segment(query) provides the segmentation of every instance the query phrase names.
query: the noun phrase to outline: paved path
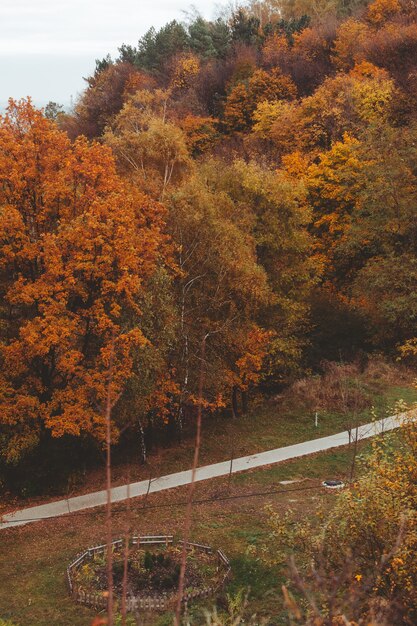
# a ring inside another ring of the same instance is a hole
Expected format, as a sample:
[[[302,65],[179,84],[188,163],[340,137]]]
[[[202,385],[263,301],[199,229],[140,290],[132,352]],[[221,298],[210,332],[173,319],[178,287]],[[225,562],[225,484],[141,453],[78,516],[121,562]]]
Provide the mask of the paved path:
[[[198,468],[196,475],[196,482],[228,475],[231,468],[234,473],[269,465],[342,446],[349,444],[351,439],[356,440],[356,429],[350,434],[348,430],[333,435],[259,453],[233,460],[232,465],[230,460]],[[1,519],[0,529],[19,526],[44,519],[52,518],[83,510],[105,505],[107,496],[106,490],[96,492],[19,510],[5,515]],[[113,488],[112,493],[112,502],[116,503],[125,500],[129,497],[136,497],[145,495],[148,491],[152,493],[189,484],[191,480],[192,470],[187,470],[153,479],[150,485],[148,480],[138,482]],[[406,414],[401,414],[360,426],[357,432],[358,441],[399,427],[405,418]]]

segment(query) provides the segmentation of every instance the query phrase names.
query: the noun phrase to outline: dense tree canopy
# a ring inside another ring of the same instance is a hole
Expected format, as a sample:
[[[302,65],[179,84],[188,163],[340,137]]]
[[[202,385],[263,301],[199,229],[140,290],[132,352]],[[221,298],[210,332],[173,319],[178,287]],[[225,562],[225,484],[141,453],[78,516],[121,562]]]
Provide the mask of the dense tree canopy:
[[[201,340],[208,336],[205,407],[236,409],[236,393],[260,385],[275,390],[303,367],[317,368],[329,353],[353,358],[361,342],[396,357],[415,358],[416,196],[416,9],[404,0],[378,0],[367,2],[252,0],[210,21],[193,12],[184,23],[173,21],[142,36],[136,46],[121,44],[118,57],[100,59],[73,111],[65,113],[53,102],[41,114],[28,102],[12,103],[0,124],[1,297],[1,445],[7,459],[15,460],[47,433],[101,438],[108,358],[114,344],[115,432],[166,424],[181,426],[184,415],[194,411]],[[347,347],[346,327],[354,334]],[[331,335],[332,351],[325,343]]]
[[[291,569],[295,594],[283,586],[290,623],[315,626],[416,625],[417,421],[372,441],[370,454],[357,440],[364,407],[387,399],[393,388],[376,395],[382,385],[401,385],[400,371],[409,386],[410,368],[387,365],[390,360],[417,365],[417,9],[415,0],[240,0],[209,21],[193,9],[183,18],[146,31],[135,45],[121,43],[117,56],[100,58],[71,111],[52,101],[38,110],[29,98],[10,102],[0,119],[0,490],[22,495],[39,494],[52,485],[65,493],[88,467],[102,462],[105,450],[110,485],[110,451],[135,471],[157,447],[160,475],[170,471],[159,465],[161,447],[191,435],[208,419],[215,439],[225,418],[242,419],[244,429],[253,429],[260,401],[271,403],[246,443],[275,447],[263,431],[265,419],[282,419],[280,407],[291,405],[283,428],[314,426],[313,411],[326,410],[319,423],[328,433],[342,416],[349,431],[349,448],[317,468],[342,468],[351,454],[349,488],[325,499],[319,535],[314,526],[271,511],[272,535],[256,561],[236,561],[239,568],[283,565],[283,548],[301,555],[300,570]],[[241,594],[228,599],[233,615],[223,623],[237,624]],[[173,455],[186,464],[185,444]],[[368,380],[349,377],[365,370]],[[257,580],[261,602],[268,597]],[[249,622],[261,623],[264,609]],[[358,466],[365,473],[353,481]],[[271,492],[250,494],[270,498]]]

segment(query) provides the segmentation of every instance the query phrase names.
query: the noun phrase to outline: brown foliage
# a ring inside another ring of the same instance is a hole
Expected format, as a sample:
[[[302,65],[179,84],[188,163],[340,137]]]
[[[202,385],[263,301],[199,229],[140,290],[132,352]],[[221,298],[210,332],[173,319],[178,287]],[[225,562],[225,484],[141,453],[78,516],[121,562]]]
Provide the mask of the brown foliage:
[[[97,73],[92,77],[88,79],[88,86],[75,108],[74,116],[67,119],[62,125],[72,139],[82,134],[89,138],[100,137],[105,127],[121,109],[127,95],[137,90],[138,87],[145,88],[154,85],[153,81],[144,74],[138,72],[130,63],[124,62],[109,65],[109,67]]]
[[[380,29],[366,42],[365,47],[366,57],[377,66],[386,68],[404,91],[414,96],[416,92],[416,75],[415,60],[417,57],[417,23],[388,22],[384,27]]]

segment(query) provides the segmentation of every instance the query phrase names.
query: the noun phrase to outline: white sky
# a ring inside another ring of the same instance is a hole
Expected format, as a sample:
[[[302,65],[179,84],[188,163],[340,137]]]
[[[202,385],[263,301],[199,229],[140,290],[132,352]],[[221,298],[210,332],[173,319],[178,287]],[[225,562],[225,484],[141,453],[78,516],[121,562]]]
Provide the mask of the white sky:
[[[139,38],[152,26],[159,27],[173,19],[181,20],[185,17],[182,12],[190,9],[191,0],[0,0],[0,107],[11,97],[18,98],[30,95],[39,106],[51,100],[67,105],[84,87],[83,76],[88,76],[94,70],[96,58],[101,58],[108,53],[117,55],[117,47],[123,43],[136,45]],[[213,18],[220,3],[215,0],[195,0],[191,2],[204,17]]]

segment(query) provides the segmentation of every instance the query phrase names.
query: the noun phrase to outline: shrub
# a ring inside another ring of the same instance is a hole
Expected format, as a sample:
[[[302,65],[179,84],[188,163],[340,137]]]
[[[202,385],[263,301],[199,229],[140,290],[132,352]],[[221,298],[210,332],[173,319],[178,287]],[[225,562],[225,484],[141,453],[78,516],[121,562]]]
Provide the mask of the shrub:
[[[295,592],[305,597],[301,606],[285,588],[285,602],[297,624],[321,626],[354,623],[358,626],[386,624],[405,626],[417,623],[417,487],[417,425],[411,422],[403,425],[399,433],[387,435],[373,441],[371,453],[364,459],[365,471],[357,483],[337,496],[336,504],[326,523],[317,531],[311,524],[280,516],[275,513],[271,514],[272,534],[267,553],[269,561],[282,562],[284,553],[296,552],[297,564],[290,562],[290,586]]]

